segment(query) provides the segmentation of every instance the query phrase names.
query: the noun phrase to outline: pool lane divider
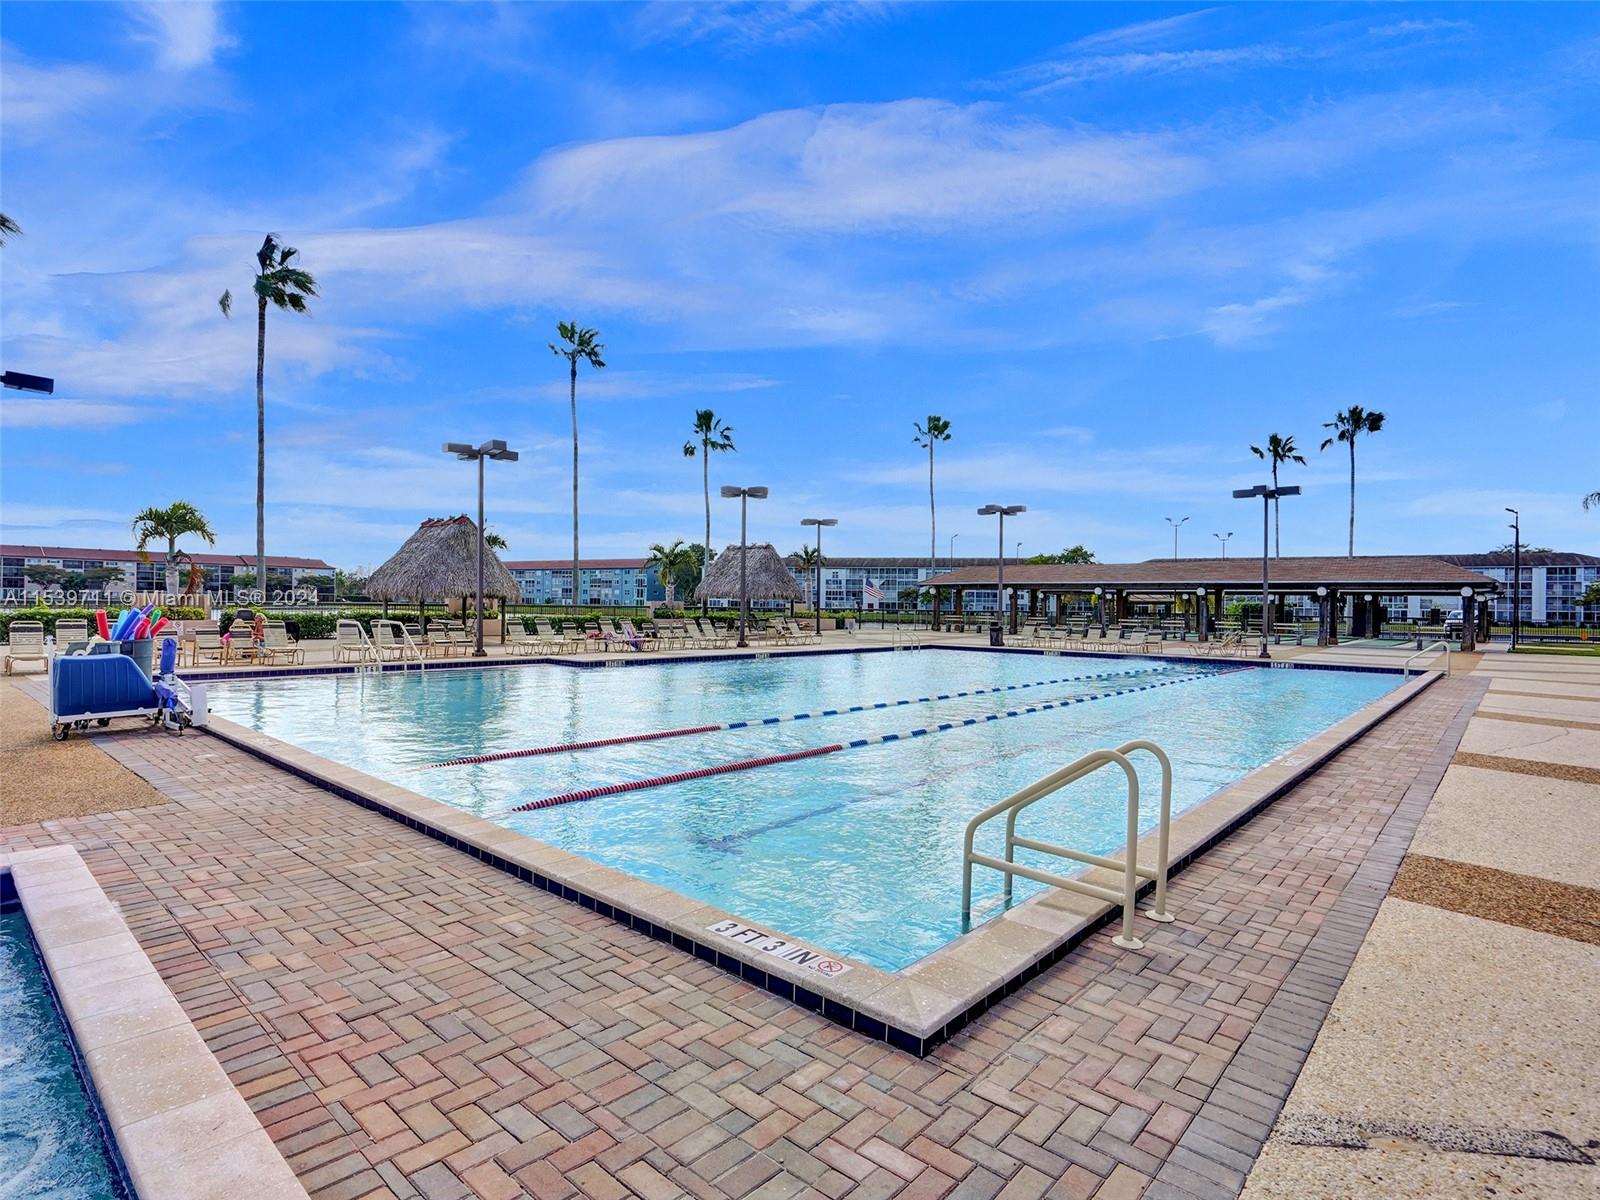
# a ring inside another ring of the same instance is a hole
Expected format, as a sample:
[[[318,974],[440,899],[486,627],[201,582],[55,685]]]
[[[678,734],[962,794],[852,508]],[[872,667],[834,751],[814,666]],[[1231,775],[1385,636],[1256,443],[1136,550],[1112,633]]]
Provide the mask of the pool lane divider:
[[[418,771],[456,766],[480,764],[674,738],[881,710],[897,707],[937,702],[1073,682],[1169,673],[1178,669],[1178,663],[1170,666],[1128,671],[1103,672],[884,702],[877,702],[789,715],[783,715],[624,735],[601,739],[509,750],[455,758],[411,768]]]
[[[665,775],[598,786],[542,798],[514,806],[507,812],[526,812],[540,810],[568,803],[584,801],[813,758],[874,745],[913,739],[951,730],[1194,681],[1255,669],[1253,665],[1243,665],[1223,670],[1165,680],[1096,694],[1062,697],[1034,705],[950,721],[899,733],[884,734],[790,752],[719,764]]]

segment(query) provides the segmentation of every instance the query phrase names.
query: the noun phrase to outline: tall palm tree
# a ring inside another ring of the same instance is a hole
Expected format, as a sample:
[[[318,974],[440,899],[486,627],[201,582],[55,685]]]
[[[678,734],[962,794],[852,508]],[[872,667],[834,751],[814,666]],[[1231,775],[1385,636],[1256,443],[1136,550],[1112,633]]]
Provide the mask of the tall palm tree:
[[[605,368],[604,347],[599,340],[599,330],[579,326],[574,322],[559,322],[558,336],[562,344],[548,343],[550,350],[558,357],[567,359],[570,369],[570,397],[573,449],[572,497],[573,501],[572,604],[576,607],[580,601],[579,534],[579,450],[576,396],[576,385],[579,361],[586,361],[594,369]]]
[[[264,375],[266,327],[268,306],[301,314],[308,313],[307,299],[318,296],[317,282],[310,273],[292,264],[299,250],[279,243],[275,235],[268,233],[256,255],[258,270],[253,280],[253,290],[257,303],[256,401],[257,413],[256,548],[255,576],[259,586],[264,588],[266,578],[264,521],[265,457]],[[231,290],[225,290],[218,302],[224,317],[231,317],[232,299]]]
[[[653,544],[645,561],[645,567],[655,567],[669,604],[674,601],[675,581],[680,572],[694,564],[695,556],[680,538],[669,545]]]
[[[1334,436],[1325,439],[1320,450],[1325,451],[1337,441],[1348,445],[1350,461],[1350,499],[1348,556],[1354,556],[1355,500],[1356,494],[1355,482],[1356,440],[1361,434],[1374,434],[1382,429],[1386,418],[1385,414],[1379,411],[1369,411],[1354,405],[1346,410],[1337,412],[1333,421],[1324,423],[1323,427],[1336,430]]]
[[[1266,450],[1251,444],[1250,449],[1257,457],[1271,462],[1272,487],[1275,491],[1278,486],[1278,474],[1280,464],[1292,461],[1301,465],[1306,465],[1306,459],[1297,452],[1294,436],[1281,437],[1278,433],[1271,433],[1268,440]],[[1274,557],[1281,557],[1281,534],[1279,526],[1279,501],[1275,498],[1273,503],[1274,511]]]
[[[11,218],[4,213],[0,213],[0,245],[4,245],[9,239],[22,233],[20,226]]]
[[[1592,508],[1600,507],[1600,491],[1595,491],[1584,496],[1582,501],[1583,507],[1586,511]]]
[[[702,547],[701,576],[708,569],[711,556],[711,507],[709,501],[709,459],[712,453],[737,451],[732,438],[733,429],[722,422],[711,409],[697,409],[691,439],[686,441],[683,447],[684,457],[692,458],[699,454],[702,462],[705,515],[705,540]],[[703,602],[703,611],[709,612],[709,599]]]
[[[937,538],[934,481],[934,450],[936,443],[950,441],[951,422],[939,416],[929,414],[926,426],[913,422],[916,433],[913,444],[926,447],[929,453],[930,542],[930,574],[937,574]]]
[[[170,594],[178,593],[178,564],[183,557],[176,548],[177,539],[189,535],[197,536],[210,545],[215,545],[215,534],[204,515],[190,502],[179,500],[164,508],[148,507],[133,518],[132,527],[141,561],[148,562],[147,545],[153,541],[165,541],[167,545],[165,557],[165,591]]]
[[[485,545],[489,548],[498,552],[508,550],[508,544],[504,536],[491,530],[486,530],[484,536]]]

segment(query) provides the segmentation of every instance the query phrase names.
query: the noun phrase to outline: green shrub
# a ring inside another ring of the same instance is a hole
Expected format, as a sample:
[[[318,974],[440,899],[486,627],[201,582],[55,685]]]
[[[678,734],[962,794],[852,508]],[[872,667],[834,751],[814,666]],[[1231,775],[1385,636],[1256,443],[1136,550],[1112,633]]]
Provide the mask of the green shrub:
[[[42,621],[46,635],[54,635],[57,620],[88,620],[92,636],[95,631],[95,610],[84,608],[55,608],[41,607],[0,610],[0,639],[9,640],[9,626],[14,621]],[[204,609],[188,607],[178,607],[171,609],[164,609],[162,613],[174,621],[204,619],[208,614]],[[120,609],[107,609],[109,619],[114,623]]]

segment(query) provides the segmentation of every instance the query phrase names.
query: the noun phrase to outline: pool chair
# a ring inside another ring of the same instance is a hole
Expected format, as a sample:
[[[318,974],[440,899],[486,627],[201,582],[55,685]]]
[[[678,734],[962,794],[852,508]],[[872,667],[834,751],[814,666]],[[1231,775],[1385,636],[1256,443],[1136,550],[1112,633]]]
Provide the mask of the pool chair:
[[[381,660],[396,661],[403,659],[407,650],[400,626],[397,622],[378,619],[371,622],[371,637],[374,649]]]
[[[290,641],[285,625],[280,621],[268,621],[265,626],[260,657],[270,664],[276,664],[281,662],[298,665],[304,662],[304,650]]]
[[[223,641],[219,630],[214,626],[205,626],[194,629],[190,650],[190,665],[198,665],[203,661],[214,661],[220,665],[227,660],[227,644]]]
[[[631,620],[624,618],[619,621],[621,633],[605,635],[608,642],[614,645],[618,643],[626,645],[637,651],[659,650],[662,646],[656,639],[648,637],[636,628]]]
[[[570,646],[570,641],[563,632],[558,632],[546,617],[535,617],[534,622],[535,635],[548,650],[553,653],[562,653],[574,648]]]
[[[801,625],[795,618],[786,618],[786,624],[792,643],[798,645],[809,644],[822,641],[820,637],[812,627]]]
[[[33,661],[48,665],[49,657],[46,652],[43,622],[33,621],[13,621],[9,628],[8,644],[4,659],[4,675],[11,675],[15,664]]]
[[[708,649],[720,649],[727,648],[731,640],[718,630],[713,620],[709,618],[694,618],[691,623],[698,636],[697,644],[699,648]]]
[[[450,657],[455,654],[456,644],[449,630],[445,629],[440,622],[430,623],[422,649],[426,657]]]
[[[365,661],[369,659],[370,644],[365,637],[361,626],[356,620],[342,619],[336,622],[334,656],[335,662]]]
[[[544,643],[528,632],[526,626],[520,618],[513,618],[506,628],[505,649],[507,653],[532,655],[544,653]]]
[[[73,643],[89,641],[88,620],[57,620],[54,633],[56,653],[60,653]]]

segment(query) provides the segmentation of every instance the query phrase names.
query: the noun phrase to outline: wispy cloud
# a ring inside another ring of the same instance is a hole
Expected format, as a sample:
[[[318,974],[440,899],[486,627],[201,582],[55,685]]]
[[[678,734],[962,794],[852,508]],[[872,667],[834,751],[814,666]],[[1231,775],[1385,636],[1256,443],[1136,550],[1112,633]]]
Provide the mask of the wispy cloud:
[[[0,427],[20,429],[29,428],[91,429],[122,426],[145,417],[136,406],[56,398],[15,397],[8,393],[0,398]]]
[[[209,66],[219,52],[236,44],[236,40],[224,30],[218,5],[207,0],[150,0],[127,6],[134,26],[134,38],[153,47],[159,64],[165,68],[178,71],[187,71]]]
[[[740,51],[766,46],[788,46],[834,35],[859,24],[888,20],[892,6],[872,0],[771,0],[743,3],[681,3],[674,0],[657,0],[641,10],[635,26],[641,42],[711,42]]]

